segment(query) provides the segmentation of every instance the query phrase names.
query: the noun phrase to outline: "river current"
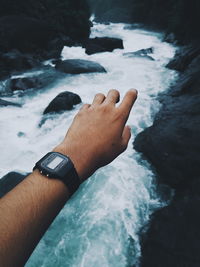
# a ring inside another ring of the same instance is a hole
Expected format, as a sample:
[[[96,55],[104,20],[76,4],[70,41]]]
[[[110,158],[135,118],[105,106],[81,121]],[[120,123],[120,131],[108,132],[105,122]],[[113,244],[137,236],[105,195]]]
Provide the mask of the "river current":
[[[132,144],[136,135],[148,126],[152,125],[154,116],[161,106],[156,99],[157,95],[167,89],[176,77],[176,73],[164,67],[174,55],[176,48],[167,43],[162,42],[162,34],[134,28],[124,24],[94,24],[91,36],[106,36],[123,38],[125,50],[118,49],[111,53],[102,53],[89,56],[85,54],[85,50],[80,47],[64,48],[62,53],[63,59],[76,58],[96,61],[105,67],[108,73],[75,75],[67,76],[44,90],[22,96],[18,94],[4,99],[9,100],[23,101],[23,108],[11,107],[1,108],[0,125],[0,138],[1,162],[0,177],[11,171],[17,171],[30,172],[34,163],[61,141],[74,116],[82,105],[79,105],[72,111],[58,115],[52,120],[47,120],[41,128],[38,127],[43,111],[50,101],[59,93],[65,91],[71,91],[80,95],[84,103],[90,103],[96,93],[101,92],[105,94],[112,88],[118,89],[123,97],[126,91],[131,88],[137,88],[139,96],[128,122],[132,130],[132,139],[126,152],[108,166],[101,169],[82,185],[78,191],[64,207],[39,244],[26,266],[31,267],[125,267],[138,266],[140,255],[139,233],[147,223],[152,212],[162,204],[156,191],[154,175],[148,163],[142,159],[141,155],[135,151]],[[145,57],[127,57],[122,54],[133,51],[153,47],[153,61]]]

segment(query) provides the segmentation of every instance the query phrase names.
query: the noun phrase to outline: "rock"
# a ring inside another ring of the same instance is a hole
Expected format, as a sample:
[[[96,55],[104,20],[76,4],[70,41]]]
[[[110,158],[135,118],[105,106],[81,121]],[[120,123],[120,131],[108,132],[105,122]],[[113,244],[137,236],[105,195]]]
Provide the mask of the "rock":
[[[22,52],[29,53],[34,53],[38,48],[42,50],[47,50],[48,44],[56,35],[52,27],[45,22],[44,21],[28,17],[21,16],[17,16],[9,15],[11,16],[0,17],[0,46],[6,51],[13,49],[17,49]]]
[[[155,60],[150,56],[149,55],[149,54],[153,54],[153,48],[146,48],[148,49],[143,49],[133,52],[124,53],[123,55],[127,57],[144,57],[153,61]]]
[[[24,54],[34,55],[40,63],[41,62],[46,59],[59,58],[64,45],[68,45],[70,46],[78,42],[83,43],[83,40],[88,39],[90,34],[90,12],[88,4],[86,0],[77,0],[75,5],[73,0],[39,0],[35,1],[31,0],[22,0],[18,1],[14,0],[4,1],[6,0],[0,0],[1,9],[0,10],[0,79],[5,79],[13,74],[14,70],[21,71],[27,70],[31,68],[25,64],[21,64],[21,60],[17,59],[15,63],[17,66],[10,64],[8,69],[3,62],[1,55],[5,53],[10,53],[11,50],[17,50]]]
[[[190,45],[186,46],[185,46],[178,50],[178,51],[176,54],[174,59],[167,64],[167,67],[171,69],[174,69],[181,72],[185,71],[190,64],[196,57],[200,55],[200,48],[199,44],[195,44],[197,43],[193,44]]]
[[[25,179],[28,175],[29,174],[25,175],[15,172],[11,172],[7,174],[2,178],[0,180],[0,198],[2,197],[10,191],[17,185]]]
[[[2,107],[8,106],[12,106],[21,107],[21,105],[17,103],[15,103],[1,99],[0,100],[0,106],[4,106]]]
[[[12,91],[21,90],[33,89],[37,88],[41,88],[42,86],[42,85],[37,77],[31,77],[27,78],[15,78],[10,80],[10,85],[9,83],[10,88]]]
[[[193,183],[199,178],[200,170],[200,156],[199,158],[200,144],[199,140],[200,132],[200,72],[199,67],[200,61],[200,57],[198,57],[190,64],[186,71],[182,74],[177,82],[168,93],[161,96],[162,103],[162,107],[155,120],[153,126],[147,129],[137,136],[134,145],[137,150],[144,153],[156,169],[158,176],[159,182],[166,184],[176,189],[176,192],[185,192],[192,182]]]
[[[153,216],[147,233],[143,235],[142,244],[142,250],[141,267],[180,267],[184,266],[189,267],[200,267],[200,256],[199,252],[200,242],[200,211],[199,207],[200,203],[200,197],[198,196],[185,197],[184,199],[175,200],[168,206],[156,212]]]
[[[56,71],[55,70],[53,67],[44,67],[46,68],[42,69],[42,73],[38,74],[33,74],[33,76],[24,77],[14,78],[8,80],[6,86],[7,91],[12,90],[10,91],[15,91],[20,90],[25,91],[29,89],[40,89],[45,87],[51,84],[61,77],[60,73]]]
[[[86,53],[89,55],[102,52],[111,52],[115,49],[124,49],[123,42],[123,40],[118,38],[101,37],[103,38],[95,37],[97,38],[90,39],[86,42],[84,47],[86,48]]]
[[[23,54],[16,50],[12,50],[12,51],[0,55],[0,66],[1,64],[0,76],[4,77],[10,75],[10,74],[19,72],[32,69],[33,68],[38,67],[41,65],[40,61],[33,56],[29,54]]]
[[[43,113],[45,116],[45,114],[54,113],[60,112],[68,110],[72,110],[74,106],[82,102],[80,97],[78,95],[71,92],[67,92],[67,91],[61,93],[53,99]]]
[[[69,74],[79,74],[83,73],[106,72],[106,71],[99,63],[91,61],[84,60],[78,59],[71,59],[67,60],[61,61],[56,64],[56,69],[62,72]]]

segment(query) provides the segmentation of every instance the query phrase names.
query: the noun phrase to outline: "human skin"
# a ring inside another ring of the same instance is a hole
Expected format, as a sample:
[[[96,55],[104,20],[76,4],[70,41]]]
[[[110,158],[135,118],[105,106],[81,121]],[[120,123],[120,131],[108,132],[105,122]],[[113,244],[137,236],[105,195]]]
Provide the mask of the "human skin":
[[[68,189],[62,181],[54,179],[49,179],[41,175],[37,169],[26,179],[0,200],[0,267],[16,267],[24,266],[34,249],[52,222],[58,214],[69,198],[69,194]],[[116,107],[116,104],[119,100],[120,96],[118,90],[110,90],[106,98],[103,94],[97,94],[94,99],[91,105],[84,105],[75,117],[73,122],[66,135],[62,143],[52,150],[61,153],[70,157],[76,169],[82,183],[98,169],[110,163],[127,148],[131,135],[130,127],[125,126],[130,113],[137,96],[137,90],[132,90],[128,91],[120,105]]]

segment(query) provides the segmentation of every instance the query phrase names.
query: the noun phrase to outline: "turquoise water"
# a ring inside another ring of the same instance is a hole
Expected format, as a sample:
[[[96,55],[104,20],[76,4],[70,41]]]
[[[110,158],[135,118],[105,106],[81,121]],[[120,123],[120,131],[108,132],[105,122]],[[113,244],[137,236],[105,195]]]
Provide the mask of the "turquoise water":
[[[12,170],[25,171],[30,171],[35,162],[43,155],[54,147],[63,137],[74,116],[81,105],[74,110],[55,117],[54,120],[47,120],[41,129],[37,127],[45,107],[57,94],[63,91],[71,91],[79,94],[84,103],[90,103],[96,93],[101,92],[105,93],[112,88],[118,89],[123,97],[128,88],[137,88],[139,92],[138,100],[128,122],[132,129],[132,141],[137,134],[152,124],[154,115],[160,106],[156,99],[157,94],[167,89],[169,85],[175,79],[176,73],[165,68],[166,63],[174,56],[175,49],[172,45],[162,42],[162,34],[136,29],[132,29],[123,24],[113,24],[109,25],[95,24],[92,31],[92,36],[110,36],[119,37],[124,40],[125,50],[116,50],[112,53],[103,53],[90,56],[86,55],[84,49],[80,47],[64,48],[62,58],[79,58],[97,61],[107,69],[107,74],[92,74],[73,76],[68,76],[47,89],[21,98],[17,94],[7,100],[21,100],[24,105],[22,109],[7,107],[1,110],[0,128],[5,130],[0,132],[0,140],[10,140],[9,143],[3,141],[0,148],[3,152],[1,156],[2,167],[0,177]],[[133,148],[131,141],[127,151],[111,164],[101,169],[85,183],[66,205],[49,229],[39,244],[26,266],[31,267],[115,267],[138,266],[140,254],[139,231],[148,221],[152,211],[162,205],[156,192],[154,184],[154,176],[150,167]],[[153,61],[146,58],[127,58],[122,53],[135,51],[150,47],[154,48]],[[23,133],[22,137],[17,136],[19,132]]]

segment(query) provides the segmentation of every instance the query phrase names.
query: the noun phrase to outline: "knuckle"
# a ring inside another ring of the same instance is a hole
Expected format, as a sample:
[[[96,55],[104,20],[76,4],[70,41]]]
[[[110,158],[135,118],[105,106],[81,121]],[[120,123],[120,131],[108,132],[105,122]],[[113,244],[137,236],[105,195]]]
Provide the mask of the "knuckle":
[[[109,104],[105,104],[101,106],[101,108],[102,112],[106,113],[110,112],[111,108]]]

